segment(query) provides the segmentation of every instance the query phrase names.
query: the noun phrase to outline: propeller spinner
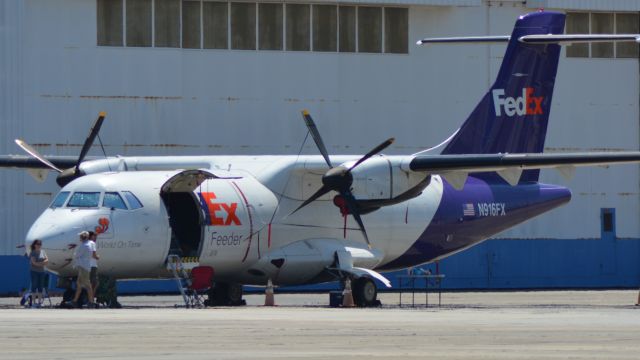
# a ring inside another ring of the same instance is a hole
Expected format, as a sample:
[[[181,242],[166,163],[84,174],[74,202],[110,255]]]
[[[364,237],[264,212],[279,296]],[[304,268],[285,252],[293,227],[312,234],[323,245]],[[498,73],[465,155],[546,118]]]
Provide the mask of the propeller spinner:
[[[366,242],[370,248],[371,246],[369,239],[360,215],[358,204],[351,190],[353,179],[352,170],[371,157],[382,151],[393,143],[395,139],[390,138],[374,148],[357,161],[355,164],[348,168],[342,165],[337,166],[333,166],[323,141],[313,120],[308,111],[304,110],[302,113],[305,123],[320,152],[330,169],[322,177],[323,186],[301,204],[292,214],[331,191],[336,191],[342,199],[348,213],[352,215],[358,224]]]
[[[22,148],[26,152],[44,164],[51,169],[59,173],[56,180],[57,184],[62,187],[79,177],[83,176],[80,166],[91,147],[100,130],[106,115],[106,112],[100,112],[85,141],[82,148],[75,166],[67,169],[62,170],[49,161],[36,150],[21,139],[15,139],[16,144]]]

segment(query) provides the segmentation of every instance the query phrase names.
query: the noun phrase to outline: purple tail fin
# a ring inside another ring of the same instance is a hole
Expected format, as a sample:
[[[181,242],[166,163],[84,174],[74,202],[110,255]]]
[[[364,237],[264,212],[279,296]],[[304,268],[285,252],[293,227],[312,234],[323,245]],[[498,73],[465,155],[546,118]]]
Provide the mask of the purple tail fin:
[[[503,153],[541,153],[543,150],[560,52],[560,46],[556,44],[535,45],[522,43],[518,40],[521,36],[539,34],[562,34],[564,30],[565,14],[544,11],[523,15],[517,20],[495,83],[473,111],[457,133],[443,150],[441,154],[480,154]],[[539,170],[529,170],[522,173],[521,182],[538,181]]]

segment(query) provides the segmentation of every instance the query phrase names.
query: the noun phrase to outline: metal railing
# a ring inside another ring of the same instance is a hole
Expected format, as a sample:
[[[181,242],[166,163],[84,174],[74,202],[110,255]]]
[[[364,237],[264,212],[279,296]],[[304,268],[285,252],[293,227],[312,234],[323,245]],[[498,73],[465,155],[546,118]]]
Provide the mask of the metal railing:
[[[441,285],[442,281],[446,276],[442,274],[425,274],[421,275],[398,275],[399,305],[401,307],[403,306],[402,301],[402,295],[405,290],[410,290],[412,295],[411,300],[411,306],[416,307],[415,295],[417,289],[421,292],[424,291],[425,295],[425,307],[429,307],[429,290],[431,284],[431,289],[437,290],[438,294],[438,307],[441,307]],[[416,288],[416,280],[418,280],[418,286],[424,280],[424,287]],[[404,287],[406,283],[407,287]]]

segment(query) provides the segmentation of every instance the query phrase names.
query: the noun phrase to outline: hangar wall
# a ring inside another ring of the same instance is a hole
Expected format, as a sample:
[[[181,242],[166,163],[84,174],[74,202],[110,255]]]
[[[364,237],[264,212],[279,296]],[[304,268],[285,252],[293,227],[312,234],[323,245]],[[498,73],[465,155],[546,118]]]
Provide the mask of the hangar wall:
[[[409,8],[408,54],[378,54],[301,51],[268,51],[96,46],[96,0],[4,0],[0,6],[0,117],[0,154],[21,153],[12,140],[20,137],[35,145],[43,154],[76,155],[97,112],[107,110],[108,116],[101,135],[108,155],[267,154],[290,154],[296,152],[306,134],[299,111],[308,108],[316,120],[331,153],[362,153],[385,137],[396,136],[396,143],[386,152],[392,154],[412,153],[436,144],[456,130],[492,82],[502,59],[505,45],[436,46],[417,47],[413,41],[428,36],[483,35],[509,34],[517,16],[538,6],[541,1],[389,1],[393,6]],[[561,58],[545,152],[629,150],[640,149],[640,66],[637,58]],[[542,181],[566,185],[574,191],[572,203],[502,234],[492,243],[510,249],[502,256],[518,260],[521,246],[530,250],[565,254],[554,267],[566,262],[573,248],[601,238],[600,208],[616,208],[617,241],[636,244],[640,236],[639,166],[616,167],[579,169],[573,179],[568,181],[551,171],[543,171]],[[31,224],[57,191],[53,176],[38,184],[25,171],[3,170],[0,176],[0,256],[20,255],[18,248]],[[625,269],[635,270],[635,274],[623,274],[640,281],[640,253],[631,251],[621,255],[635,258]],[[590,10],[586,2],[550,2],[585,12]],[[639,1],[627,1],[628,8],[610,7],[617,11],[638,11]],[[457,271],[477,272],[470,263],[458,262]],[[598,263],[601,251],[595,249],[588,259]],[[601,281],[593,286],[617,286],[615,281]],[[310,143],[303,151],[312,155],[316,150]],[[461,253],[448,261],[470,256]],[[347,3],[381,4],[354,0]],[[534,246],[539,239],[550,245]],[[98,147],[91,154],[101,155]]]

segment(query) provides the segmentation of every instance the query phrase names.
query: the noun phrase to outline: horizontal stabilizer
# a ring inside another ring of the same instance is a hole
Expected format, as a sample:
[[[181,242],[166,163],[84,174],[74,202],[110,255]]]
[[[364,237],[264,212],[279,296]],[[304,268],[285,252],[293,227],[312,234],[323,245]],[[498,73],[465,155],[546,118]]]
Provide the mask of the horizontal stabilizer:
[[[569,45],[575,43],[608,42],[633,42],[640,43],[640,34],[539,34],[535,35],[526,35],[518,38],[519,42],[527,44],[554,44]],[[431,44],[446,44],[465,43],[469,44],[478,43],[505,43],[509,42],[511,37],[507,36],[477,36],[455,37],[427,38],[417,41],[416,45]]]
[[[577,43],[606,42],[633,42],[640,43],[640,34],[544,34],[542,35],[529,35],[523,36],[518,39],[521,43],[532,44],[563,44],[565,45]]]
[[[505,43],[510,40],[510,36],[478,36],[456,37],[434,38],[427,38],[420,40],[415,43],[418,45],[438,43]]]
[[[512,168],[529,169],[562,168],[582,166],[597,166],[602,165],[640,163],[640,152],[586,152],[584,153],[538,153],[516,154],[484,154],[438,155],[434,156],[424,155],[415,156],[410,162],[407,170],[426,172],[436,174],[442,174],[447,178],[451,172],[470,173],[500,171]]]

